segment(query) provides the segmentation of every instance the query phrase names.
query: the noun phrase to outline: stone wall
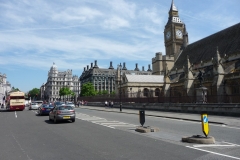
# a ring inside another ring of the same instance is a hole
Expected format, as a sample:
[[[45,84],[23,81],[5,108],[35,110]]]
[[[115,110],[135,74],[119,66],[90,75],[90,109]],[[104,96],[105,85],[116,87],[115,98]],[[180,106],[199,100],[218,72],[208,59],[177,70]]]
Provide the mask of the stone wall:
[[[123,110],[124,108],[129,109],[135,109],[139,110],[140,109],[158,111],[176,112],[189,113],[206,113],[212,115],[219,115],[232,116],[236,116],[240,117],[240,104],[194,104],[188,103],[190,104],[183,103],[185,104],[177,103],[123,103],[122,106]],[[104,102],[88,102],[87,106],[95,106],[104,107]],[[115,102],[114,107],[115,108],[119,108],[119,104]]]

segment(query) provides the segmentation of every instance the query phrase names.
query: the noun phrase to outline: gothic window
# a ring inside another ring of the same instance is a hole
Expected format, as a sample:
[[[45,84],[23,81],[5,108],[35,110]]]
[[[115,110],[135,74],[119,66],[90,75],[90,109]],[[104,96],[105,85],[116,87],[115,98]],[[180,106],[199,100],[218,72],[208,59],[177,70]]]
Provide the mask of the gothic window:
[[[146,88],[144,88],[143,93],[144,91],[144,96],[148,97],[149,90]]]
[[[157,88],[155,90],[155,96],[160,96],[160,90],[161,89]]]

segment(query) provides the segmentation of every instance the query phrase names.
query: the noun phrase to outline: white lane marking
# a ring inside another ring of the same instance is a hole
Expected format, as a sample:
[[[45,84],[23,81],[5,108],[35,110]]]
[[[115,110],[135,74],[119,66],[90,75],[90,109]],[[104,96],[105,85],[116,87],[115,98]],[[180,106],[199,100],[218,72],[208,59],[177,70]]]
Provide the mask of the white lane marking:
[[[106,125],[101,125],[109,128],[115,129],[115,127],[113,127]]]
[[[135,125],[122,122],[116,121],[109,121],[103,118],[95,116],[90,116],[85,114],[77,113],[77,117],[76,118],[87,121],[92,122],[92,123],[100,125],[114,129],[116,128],[114,127],[134,127],[138,125]],[[78,117],[79,116],[81,117]]]
[[[112,123],[116,123],[116,121],[90,121],[93,123],[98,124],[102,124],[106,123],[107,124]]]
[[[198,147],[196,148],[205,147],[229,147],[240,146],[238,145],[232,144],[224,145],[218,144],[220,145],[213,144],[215,145],[193,145],[193,147]]]
[[[240,145],[228,142],[223,141],[223,143],[232,144],[230,145],[240,146]]]
[[[17,114],[15,110],[15,118],[17,118]]]
[[[234,127],[226,126],[227,125],[223,126],[222,127],[234,129],[240,129],[239,127]]]
[[[17,140],[13,134],[12,135],[12,136],[15,141],[23,153],[27,156],[28,160],[32,160],[26,152],[22,147],[21,145]]]
[[[199,150],[201,151],[210,153],[215,154],[221,156],[228,157],[229,158],[236,159],[240,160],[240,158],[238,157],[231,156],[219,153],[210,151],[197,148],[196,148],[189,146],[185,146],[192,149]]]
[[[134,127],[138,125],[126,124],[112,124],[114,125],[109,125],[109,126],[122,127],[131,127],[129,126]]]

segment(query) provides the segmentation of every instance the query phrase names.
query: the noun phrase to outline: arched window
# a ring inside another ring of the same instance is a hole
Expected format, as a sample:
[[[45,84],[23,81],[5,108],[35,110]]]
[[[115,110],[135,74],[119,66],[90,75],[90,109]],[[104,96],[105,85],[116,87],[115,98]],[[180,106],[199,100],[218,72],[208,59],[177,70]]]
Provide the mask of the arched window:
[[[160,90],[161,89],[157,88],[155,90],[155,96],[160,96]]]
[[[146,88],[144,88],[143,93],[144,91],[144,96],[148,97],[149,90]]]

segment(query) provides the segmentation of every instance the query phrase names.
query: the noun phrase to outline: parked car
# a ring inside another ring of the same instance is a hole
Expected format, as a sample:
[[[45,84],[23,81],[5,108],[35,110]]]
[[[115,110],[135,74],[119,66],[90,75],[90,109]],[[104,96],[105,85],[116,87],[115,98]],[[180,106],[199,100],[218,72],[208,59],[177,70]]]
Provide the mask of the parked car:
[[[55,107],[50,111],[49,115],[49,119],[50,121],[53,120],[54,122],[55,123],[59,123],[57,122],[62,121],[66,120],[64,121],[72,120],[70,121],[75,122],[75,111],[73,107],[68,105],[60,105]]]
[[[62,105],[66,104],[65,103],[60,101],[58,101],[54,103],[54,107]]]
[[[38,109],[38,115],[41,115],[39,116],[44,115],[49,115],[49,114],[52,108],[53,110],[54,106],[50,104],[42,104]]]
[[[74,103],[70,102],[66,102],[66,105],[72,106],[74,109],[75,107]]]
[[[33,102],[31,104],[30,102],[29,110],[35,110],[39,108],[38,104]]]
[[[39,107],[43,104],[43,101],[39,100],[35,100],[37,101],[34,101],[34,103],[37,103]]]

